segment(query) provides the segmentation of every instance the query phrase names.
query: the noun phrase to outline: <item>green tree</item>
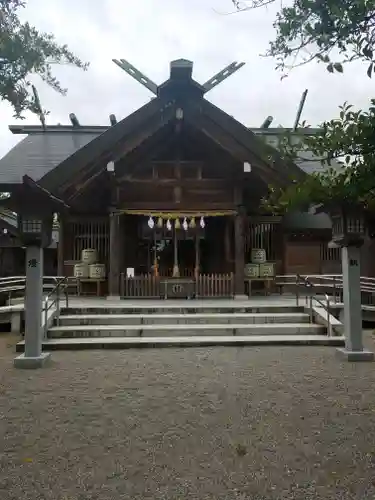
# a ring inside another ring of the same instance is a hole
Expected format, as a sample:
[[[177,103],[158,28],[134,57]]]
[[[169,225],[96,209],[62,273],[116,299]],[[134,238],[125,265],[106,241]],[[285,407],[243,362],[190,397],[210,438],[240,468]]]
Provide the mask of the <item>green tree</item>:
[[[356,60],[368,61],[367,74],[370,78],[375,69],[374,62],[375,26],[375,0],[291,0],[287,7],[282,2],[274,24],[276,31],[276,37],[270,44],[266,55],[277,59],[277,68],[282,70],[285,74],[294,67],[308,63],[314,60],[325,63],[329,72],[335,72],[343,73],[343,64]],[[231,0],[238,10],[248,10],[265,6],[275,2],[277,0],[253,0],[247,1]]]
[[[375,100],[372,100],[368,111],[354,111],[352,106],[346,103],[340,107],[339,117],[325,122],[318,128],[318,132],[312,135],[302,135],[298,144],[288,140],[280,140],[280,154],[288,160],[303,157],[303,152],[308,149],[318,158],[325,167],[324,171],[308,175],[304,181],[299,183],[293,182],[287,189],[278,189],[271,186],[269,196],[263,202],[263,206],[270,212],[283,214],[288,211],[306,209],[312,204],[329,206],[334,205],[357,205],[369,211],[375,211]]]
[[[83,62],[70,51],[66,45],[59,45],[52,34],[42,33],[27,22],[21,22],[18,16],[19,9],[25,6],[24,0],[0,0],[0,99],[10,102],[15,112],[15,117],[20,117],[26,109],[37,113],[41,112],[28,77],[33,74],[37,75],[52,88],[64,96],[67,92],[53,74],[52,69],[52,64],[71,64],[83,69],[87,69],[88,64]]]

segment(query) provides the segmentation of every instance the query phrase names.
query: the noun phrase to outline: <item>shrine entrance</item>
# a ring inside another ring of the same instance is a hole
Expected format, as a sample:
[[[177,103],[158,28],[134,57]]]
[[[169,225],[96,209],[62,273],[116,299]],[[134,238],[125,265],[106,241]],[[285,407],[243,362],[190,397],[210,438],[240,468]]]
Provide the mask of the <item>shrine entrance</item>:
[[[184,239],[177,239],[176,243],[177,245],[177,253],[179,273],[178,271],[179,277],[193,277],[196,264],[196,252],[194,238]],[[156,250],[158,265],[158,269],[159,275],[172,277],[174,268],[174,241],[172,237],[171,239],[163,239],[157,242],[156,243]],[[155,251],[154,247],[151,251]]]
[[[198,227],[194,216],[189,220],[185,216],[181,221],[178,217],[172,220],[168,218],[163,222],[163,217],[158,217],[156,223],[150,215],[147,224],[148,228],[152,237],[153,243],[150,248],[152,265],[152,272],[154,276],[159,276],[177,278],[187,277],[196,278],[200,272],[201,268],[201,257],[200,252],[201,242],[205,240],[205,233],[206,223],[203,216],[201,216]]]
[[[229,297],[233,296],[234,276],[233,262],[231,258],[230,225],[234,220],[228,213],[218,214],[197,213],[188,215],[184,213],[170,214],[161,213],[140,217],[136,213],[137,230],[139,238],[134,255],[134,264],[131,268],[132,274],[127,274],[127,266],[122,273],[122,290],[121,295],[127,297],[180,297]]]

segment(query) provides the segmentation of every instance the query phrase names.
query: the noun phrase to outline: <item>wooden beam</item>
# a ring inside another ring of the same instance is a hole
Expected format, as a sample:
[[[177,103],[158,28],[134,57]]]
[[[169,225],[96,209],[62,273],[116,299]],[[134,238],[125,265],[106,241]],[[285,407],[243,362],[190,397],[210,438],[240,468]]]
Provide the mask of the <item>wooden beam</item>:
[[[59,239],[57,247],[57,270],[58,276],[63,276],[65,275],[64,266],[64,249],[65,245],[64,240],[64,219],[60,218],[59,223]]]
[[[172,135],[167,133],[169,129],[167,126],[167,129],[162,131],[156,136],[150,137],[149,141],[145,142],[138,148],[133,151],[124,159],[119,162],[116,171],[116,179],[120,182],[128,176],[133,175],[144,167],[146,163],[154,164],[153,163],[154,158],[172,143],[174,139]]]
[[[216,86],[221,83],[230,76],[236,72],[245,65],[245,62],[237,63],[239,62],[233,62],[227,66],[203,84],[203,86],[205,93],[212,89]]]
[[[106,170],[105,166],[103,168],[90,177],[86,179],[80,183],[74,186],[72,186],[73,190],[72,194],[70,196],[67,191],[67,198],[70,203],[74,201],[82,192],[88,189],[90,185],[94,183],[99,178],[105,174]]]
[[[291,177],[300,180],[306,179],[306,173],[292,162],[287,162],[282,159],[278,150],[272,146],[268,145],[242,124],[229,115],[218,108],[205,99],[201,104],[201,113],[206,115],[220,127],[235,138],[243,146],[249,151],[251,151],[254,158],[254,166],[262,166],[286,178],[286,184],[290,183]]]
[[[124,59],[119,60],[115,59],[112,59],[113,62],[127,73],[138,82],[149,90],[156,95],[158,87],[155,83],[142,73],[136,68]]]
[[[75,127],[79,127],[80,125],[79,121],[75,114],[74,113],[70,113],[69,116],[69,118],[74,128]]]
[[[191,203],[182,209],[180,204],[164,201],[162,202],[126,202],[123,206],[119,207],[119,211],[126,210],[137,210],[147,212],[179,211],[181,212],[185,211],[206,212],[218,211],[217,212],[230,210],[236,211],[237,209],[236,205],[232,202],[219,202]]]
[[[116,213],[112,213],[109,215],[110,219],[110,234],[109,263],[109,270],[108,279],[109,283],[108,287],[110,296],[120,296],[120,280],[121,254],[120,256],[121,248],[120,250],[121,236],[120,215]]]
[[[229,134],[224,131],[214,122],[201,113],[197,113],[188,118],[190,120],[209,138],[233,157],[233,156],[243,164],[244,162],[248,162],[254,166],[254,172],[261,177],[264,182],[269,183],[273,181],[276,177],[279,183],[285,183],[285,176],[280,175],[280,173],[270,168],[265,161],[260,162],[258,157],[255,156],[252,152],[247,149],[239,142]],[[240,174],[243,176],[243,170]]]
[[[141,185],[165,186],[172,187],[179,186],[185,189],[207,189],[211,188],[215,190],[218,189],[223,189],[227,190],[234,183],[227,179],[209,179],[205,178],[201,179],[189,178],[183,179],[179,178],[161,179],[162,178],[155,179],[151,178],[147,179],[139,179],[128,177],[124,177],[121,181],[120,187],[123,187]]]
[[[130,136],[147,127],[150,122],[156,121],[163,123],[168,119],[169,120],[175,116],[175,105],[169,105],[161,99],[154,99],[121,121],[114,127],[108,127],[108,129],[84,147],[78,150],[45,175],[40,181],[41,185],[54,192],[63,192],[66,186],[78,175],[78,176],[86,170],[91,170],[93,166],[99,166],[107,160],[107,164],[111,159],[111,152],[114,147],[125,140]]]
[[[89,167],[85,169],[69,180],[69,183],[64,185],[62,189],[63,192],[67,190],[69,186],[77,186],[79,183],[89,179],[99,171],[103,171],[104,166],[110,161],[117,161],[124,156],[135,150],[144,142],[156,132],[167,124],[173,117],[173,111],[167,110],[162,116],[155,117],[147,122],[148,126],[144,126],[140,129],[136,129],[127,137],[125,137],[118,141],[114,147],[104,155],[99,158]]]
[[[244,237],[245,215],[242,211],[238,211],[240,212],[234,216],[234,236],[235,258],[235,295],[240,296],[244,295],[245,291],[244,282],[245,277],[244,270],[245,265],[244,252],[245,247],[244,242]]]

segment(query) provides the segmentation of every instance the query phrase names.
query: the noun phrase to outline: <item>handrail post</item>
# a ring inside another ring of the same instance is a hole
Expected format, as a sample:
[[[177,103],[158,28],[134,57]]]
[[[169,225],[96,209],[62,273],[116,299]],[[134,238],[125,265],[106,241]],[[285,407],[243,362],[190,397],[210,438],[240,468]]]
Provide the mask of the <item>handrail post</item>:
[[[295,282],[296,286],[296,305],[298,308],[299,304],[299,278],[297,274],[296,276]]]
[[[120,280],[120,285],[119,290],[120,288],[120,294],[121,298],[124,298],[125,296],[125,283],[124,279],[125,277],[124,272],[121,272],[119,276]]]
[[[44,338],[47,338],[48,324],[48,296],[44,301]]]
[[[64,289],[65,299],[66,307],[68,310],[69,304],[69,282],[68,277],[65,277],[64,282],[65,282]]]
[[[326,297],[327,309],[327,332],[329,337],[333,336],[332,335],[332,332],[330,316],[330,302],[328,294]]]
[[[309,299],[309,308],[310,322],[312,325],[313,321],[313,296],[311,292]]]
[[[333,295],[334,303],[338,302],[337,301],[336,292],[337,294],[336,287],[336,276],[333,276]]]
[[[60,282],[56,290],[56,323],[57,327],[59,325],[60,313]]]

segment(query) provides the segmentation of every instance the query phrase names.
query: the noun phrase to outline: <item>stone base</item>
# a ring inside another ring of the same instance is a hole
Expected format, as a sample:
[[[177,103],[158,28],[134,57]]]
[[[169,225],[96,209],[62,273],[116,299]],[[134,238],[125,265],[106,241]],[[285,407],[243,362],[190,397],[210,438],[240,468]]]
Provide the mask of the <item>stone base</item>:
[[[234,299],[237,300],[247,300],[249,299],[248,295],[242,294],[240,295],[234,295]]]
[[[121,300],[121,297],[118,295],[109,295],[105,297],[107,298],[105,299],[110,300]]]
[[[24,353],[14,359],[14,363],[13,363],[15,368],[26,369],[35,369],[43,367],[50,358],[50,353],[43,352],[40,356],[36,357],[26,357]]]
[[[361,351],[352,351],[348,350],[345,348],[338,348],[336,351],[337,356],[341,359],[351,362],[370,362],[374,361],[374,354],[372,351],[366,350],[365,349]]]

